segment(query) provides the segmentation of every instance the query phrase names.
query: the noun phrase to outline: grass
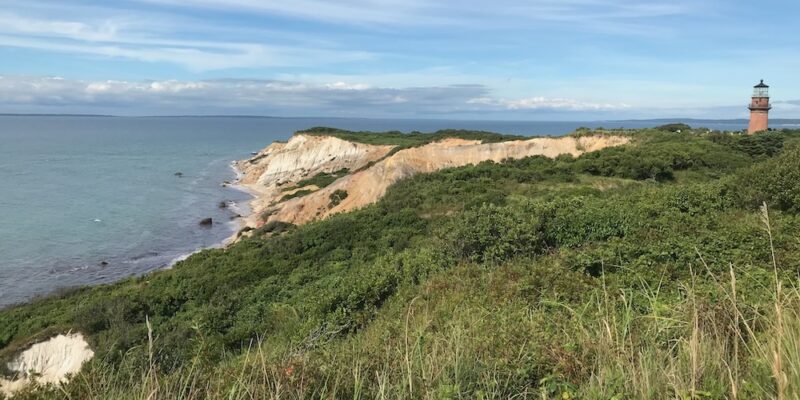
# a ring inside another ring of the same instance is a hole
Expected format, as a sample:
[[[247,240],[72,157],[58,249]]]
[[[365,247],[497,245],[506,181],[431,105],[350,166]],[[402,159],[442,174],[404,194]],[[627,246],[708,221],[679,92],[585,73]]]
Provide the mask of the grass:
[[[291,199],[304,196],[313,192],[315,190],[307,189],[298,189],[300,190],[296,190],[293,192],[282,196],[279,202],[283,202]]]
[[[684,398],[797,399],[800,380],[800,292],[795,286],[785,291],[781,280],[774,282],[769,292],[774,298],[773,309],[755,311],[741,301],[736,268],[730,265],[729,274],[719,276],[696,270],[682,286],[683,298],[666,309],[664,288],[646,284],[617,291],[605,285],[591,293],[586,302],[573,304],[555,294],[542,294],[536,303],[516,298],[526,279],[524,263],[514,263],[487,273],[472,265],[463,265],[446,275],[433,276],[419,295],[390,304],[403,318],[378,317],[372,326],[347,339],[324,339],[314,346],[283,352],[268,339],[255,340],[240,356],[216,366],[210,374],[201,373],[198,357],[171,374],[161,374],[153,365],[142,376],[117,376],[108,368],[88,381],[75,381],[64,390],[31,391],[28,398],[145,399],[159,398],[180,399],[442,398],[620,399]],[[554,364],[557,372],[544,373],[523,368],[543,359]],[[148,325],[148,355],[160,346]],[[724,295],[721,299],[709,298],[703,285],[710,285]],[[543,325],[553,328],[550,336],[539,336]],[[636,303],[639,296],[644,298],[644,308]]]
[[[323,136],[332,136],[345,140],[360,143],[375,145],[390,145],[404,148],[420,146],[426,144],[447,138],[459,138],[467,140],[479,140],[485,143],[499,142],[503,141],[528,139],[528,137],[513,135],[506,135],[482,131],[456,130],[441,130],[431,133],[414,132],[406,133],[395,131],[378,133],[374,132],[357,132],[325,127],[314,127],[297,133],[303,134]]]
[[[313,185],[320,189],[328,186],[339,178],[348,174],[350,172],[346,167],[332,173],[322,172],[318,173],[311,178],[300,180],[296,185],[282,189],[284,192]]]

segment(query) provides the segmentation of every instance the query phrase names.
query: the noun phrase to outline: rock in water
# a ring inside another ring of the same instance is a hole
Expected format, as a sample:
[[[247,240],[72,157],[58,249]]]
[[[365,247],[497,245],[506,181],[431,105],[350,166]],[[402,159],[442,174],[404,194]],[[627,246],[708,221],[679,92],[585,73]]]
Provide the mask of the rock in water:
[[[200,226],[206,227],[210,227],[213,223],[213,219],[211,218],[203,218],[199,223]]]

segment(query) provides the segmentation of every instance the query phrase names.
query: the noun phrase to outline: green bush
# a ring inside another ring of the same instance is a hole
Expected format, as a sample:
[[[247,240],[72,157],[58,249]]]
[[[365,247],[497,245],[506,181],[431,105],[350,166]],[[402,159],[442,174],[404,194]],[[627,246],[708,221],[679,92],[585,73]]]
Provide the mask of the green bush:
[[[710,171],[715,174],[728,173],[749,164],[750,159],[743,154],[731,151],[725,146],[714,143],[698,135],[689,133],[654,135],[646,139],[647,143],[642,145],[613,147],[587,154],[576,161],[576,167],[582,172],[598,175],[640,180],[651,179],[658,181],[668,181],[674,179],[676,171],[692,170],[701,171]]]
[[[348,192],[344,190],[340,189],[337,189],[329,195],[329,199],[330,201],[328,207],[331,208],[335,207],[341,203],[342,201],[348,197]]]
[[[380,132],[382,133],[370,132],[355,132],[326,127],[316,127],[301,131],[297,133],[305,134],[337,137],[344,140],[375,145],[392,145],[404,148],[418,146],[444,139],[453,137],[468,140],[479,140],[486,143],[525,139],[525,137],[512,135],[505,135],[489,132],[482,131],[460,130],[451,129],[441,130],[431,133],[425,133],[417,132],[405,133],[398,131]]]
[[[331,173],[323,172],[318,173],[312,177],[307,179],[300,180],[295,186],[288,188],[282,190],[287,191],[295,189],[313,185],[321,189],[322,188],[326,187],[341,177],[348,174],[349,170],[347,168],[343,168],[339,170]]]
[[[281,202],[286,201],[291,199],[304,196],[313,192],[313,190],[307,189],[301,189],[293,192],[289,194],[282,196],[280,200],[278,201]]]
[[[776,208],[793,212],[800,212],[800,146],[796,146],[775,158],[754,166],[733,182],[732,189],[738,193],[740,201],[745,205],[752,208],[759,206],[763,202]]]
[[[670,123],[672,124],[667,124],[656,127],[653,129],[675,133],[680,132],[687,132],[692,130],[691,126],[684,123]]]
[[[497,264],[516,256],[531,256],[543,252],[545,245],[541,217],[536,205],[531,204],[519,209],[488,204],[475,210],[467,211],[448,228],[449,234],[449,241],[452,245],[456,256],[473,262],[482,263]]]

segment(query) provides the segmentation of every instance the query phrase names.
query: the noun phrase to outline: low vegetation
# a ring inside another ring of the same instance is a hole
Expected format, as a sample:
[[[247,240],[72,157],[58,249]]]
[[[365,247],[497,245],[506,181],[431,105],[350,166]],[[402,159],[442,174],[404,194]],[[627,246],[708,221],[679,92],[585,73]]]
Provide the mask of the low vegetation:
[[[320,172],[312,177],[298,181],[296,185],[286,187],[281,190],[285,192],[307,187],[313,186],[319,189],[326,187],[341,177],[345,176],[349,173],[349,169],[345,168],[330,173],[326,172]]]
[[[315,191],[316,190],[308,189],[298,189],[281,197],[279,201],[281,202],[295,198],[304,196],[311,193]]]
[[[343,200],[347,198],[348,194],[348,192],[344,190],[338,189],[329,195],[330,202],[328,207],[331,208],[335,207],[340,204]]]
[[[633,143],[578,157],[535,157],[449,169],[398,182],[378,204],[302,226],[270,224],[229,248],[205,250],[167,270],[113,284],[79,289],[0,312],[0,358],[8,358],[33,341],[70,330],[86,333],[97,355],[79,375],[61,388],[33,386],[17,398],[132,399],[165,398],[286,399],[315,398],[640,399],[667,398],[790,399],[800,397],[800,287],[796,286],[800,252],[800,131],[782,131],[752,137],[667,128],[625,132]],[[340,132],[341,137],[412,145],[414,137],[383,137]]]
[[[505,141],[526,139],[527,137],[512,135],[507,135],[481,131],[445,129],[437,131],[433,133],[424,133],[415,131],[410,133],[405,133],[398,131],[393,131],[377,133],[373,132],[355,132],[326,127],[315,127],[298,133],[322,136],[330,136],[353,142],[377,145],[391,145],[403,148],[420,146],[447,138],[458,138],[468,140],[479,140],[485,143],[489,143]]]

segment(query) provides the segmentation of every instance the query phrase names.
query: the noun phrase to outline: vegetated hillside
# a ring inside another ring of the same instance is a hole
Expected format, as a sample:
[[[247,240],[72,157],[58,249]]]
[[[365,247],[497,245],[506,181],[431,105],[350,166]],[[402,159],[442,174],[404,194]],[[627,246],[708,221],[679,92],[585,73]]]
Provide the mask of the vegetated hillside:
[[[353,142],[375,145],[388,145],[395,146],[401,149],[420,146],[448,138],[456,138],[466,140],[476,140],[486,143],[494,143],[512,140],[518,140],[529,139],[529,137],[514,135],[498,134],[493,132],[451,129],[440,130],[432,133],[424,133],[416,131],[409,133],[405,133],[398,131],[383,132],[379,133],[373,132],[356,132],[327,127],[314,127],[297,133],[301,134],[323,136],[329,136]]]
[[[266,226],[228,249],[205,250],[170,269],[111,285],[82,289],[0,312],[0,356],[8,358],[33,341],[70,330],[86,334],[97,356],[61,389],[21,391],[18,398],[510,398],[735,398],[746,399],[797,398],[800,393],[800,295],[794,286],[800,259],[800,132],[785,131],[750,137],[695,131],[645,131],[627,131],[633,143],[581,156],[536,157],[448,169],[399,181],[374,205],[275,234],[275,226]],[[153,327],[151,343],[146,320]]]

